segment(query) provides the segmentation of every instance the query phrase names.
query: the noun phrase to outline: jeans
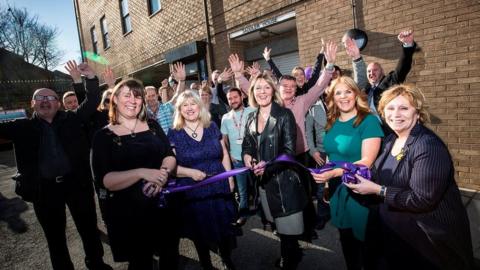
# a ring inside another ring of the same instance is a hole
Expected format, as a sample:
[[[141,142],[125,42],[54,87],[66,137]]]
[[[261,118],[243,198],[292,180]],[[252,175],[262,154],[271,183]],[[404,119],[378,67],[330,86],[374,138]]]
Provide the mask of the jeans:
[[[239,212],[240,216],[244,217],[248,215],[248,182],[249,172],[245,172],[235,176],[235,179],[239,195]],[[244,165],[243,161],[237,161],[233,162],[233,168],[239,168],[244,167]]]

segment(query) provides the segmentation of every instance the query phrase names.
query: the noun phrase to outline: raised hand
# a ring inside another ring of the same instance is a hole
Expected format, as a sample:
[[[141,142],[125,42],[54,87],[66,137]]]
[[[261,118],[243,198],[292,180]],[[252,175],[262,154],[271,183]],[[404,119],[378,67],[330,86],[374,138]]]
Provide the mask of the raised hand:
[[[80,83],[82,82],[81,75],[80,71],[79,71],[75,60],[69,60],[64,67],[69,73],[75,83]]]
[[[407,30],[400,32],[398,36],[398,40],[404,44],[409,45],[413,45],[414,41],[414,39],[413,30],[409,29],[410,30]]]
[[[325,52],[325,59],[326,59],[328,64],[334,64],[336,59],[337,44],[331,40],[326,43]]]
[[[108,86],[108,88],[114,88],[115,86],[115,79],[113,71],[111,68],[107,67],[103,73],[102,72],[102,76],[105,82]]]
[[[177,62],[172,65],[170,65],[170,72],[173,77],[177,82],[184,81],[185,81],[186,75],[185,65],[184,64],[180,62]]]
[[[344,42],[346,53],[354,60],[360,58],[360,51],[355,41],[349,37],[347,36],[345,39],[345,44]]]
[[[236,76],[241,74],[243,72],[244,68],[244,62],[240,60],[239,56],[236,54],[231,54],[228,59],[230,64],[231,69],[235,74]]]
[[[231,68],[224,68],[223,72],[219,75],[218,79],[217,79],[219,83],[221,83],[230,80],[234,74],[234,73]]]
[[[264,50],[263,54],[262,54],[265,60],[268,61],[271,59],[270,56],[271,52],[271,48],[265,47]]]
[[[260,66],[258,63],[259,62],[253,62],[252,66],[247,67],[246,69],[247,73],[249,73],[251,77],[254,77],[261,73]]]
[[[325,49],[325,43],[323,38],[321,38],[321,48],[320,53],[324,53]]]
[[[83,75],[90,79],[93,79],[95,76],[95,71],[86,63],[82,63],[77,66],[77,67],[81,75]]]

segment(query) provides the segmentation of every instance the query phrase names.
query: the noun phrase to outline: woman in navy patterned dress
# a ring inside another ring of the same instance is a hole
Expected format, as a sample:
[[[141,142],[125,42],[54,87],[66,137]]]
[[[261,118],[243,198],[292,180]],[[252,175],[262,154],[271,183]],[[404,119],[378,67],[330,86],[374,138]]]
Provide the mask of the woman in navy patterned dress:
[[[227,149],[221,140],[222,136],[216,124],[210,121],[210,115],[197,94],[191,91],[186,91],[180,95],[177,101],[174,119],[174,128],[169,131],[168,137],[175,151],[178,162],[177,173],[177,183],[181,185],[191,185],[203,180],[208,177],[231,169],[230,161]],[[235,234],[232,224],[235,220],[236,214],[232,196],[233,184],[233,178],[226,181],[222,181],[187,191],[182,195],[181,212],[184,236],[190,239],[194,242],[203,269],[213,269],[210,258],[209,250],[218,251],[224,265],[224,269],[234,269],[230,256],[231,251],[235,244]]]

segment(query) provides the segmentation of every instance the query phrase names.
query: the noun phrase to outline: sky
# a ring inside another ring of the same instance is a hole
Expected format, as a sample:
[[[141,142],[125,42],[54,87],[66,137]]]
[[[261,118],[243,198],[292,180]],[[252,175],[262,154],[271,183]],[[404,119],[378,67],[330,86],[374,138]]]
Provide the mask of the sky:
[[[55,26],[61,31],[56,41],[59,49],[65,52],[63,59],[55,69],[66,72],[63,67],[68,60],[73,59],[78,62],[81,57],[81,55],[77,29],[76,24],[73,0],[0,0],[0,4],[3,8],[8,5],[17,7],[18,8],[26,8],[30,15],[37,15],[39,22],[51,26]]]

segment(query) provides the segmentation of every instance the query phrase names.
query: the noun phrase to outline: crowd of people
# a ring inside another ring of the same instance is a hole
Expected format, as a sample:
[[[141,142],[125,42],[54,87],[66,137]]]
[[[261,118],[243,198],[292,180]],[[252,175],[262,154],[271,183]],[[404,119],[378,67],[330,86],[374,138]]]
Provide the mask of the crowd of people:
[[[283,269],[296,269],[303,256],[298,240],[312,241],[329,221],[337,228],[347,269],[473,269],[473,256],[469,222],[454,177],[454,166],[447,147],[438,136],[425,125],[429,120],[425,97],[415,85],[403,84],[410,70],[416,45],[412,31],[402,31],[398,36],[403,51],[395,69],[387,74],[377,62],[366,65],[354,40],[345,35],[342,40],[346,53],[352,60],[352,77],[345,76],[341,68],[335,65],[337,45],[334,41],[323,42],[311,74],[296,66],[290,75],[281,73],[270,56],[271,49],[265,48],[263,55],[270,68],[262,71],[257,62],[248,67],[235,53],[228,57],[230,67],[212,72],[211,81],[192,82],[187,89],[185,66],[181,63],[171,64],[169,79],[164,79],[158,89],[131,78],[116,83],[112,71],[108,69],[102,75],[109,89],[100,94],[99,80],[90,66],[69,61],[66,68],[72,77],[74,90],[64,94],[61,102],[56,92],[45,88],[37,89],[32,96],[32,118],[0,124],[0,136],[14,141],[18,173],[14,176],[17,194],[31,202],[47,240],[53,269],[73,269],[65,238],[66,204],[69,208],[84,245],[86,268],[91,269],[113,269],[103,261],[103,250],[98,233],[94,197],[96,191],[114,260],[128,263],[128,269],[154,269],[153,255],[159,255],[159,269],[178,269],[180,237],[193,240],[202,269],[213,269],[210,250],[221,256],[223,269],[235,269],[232,253],[242,227],[252,214],[260,214],[263,224],[271,226],[280,240],[279,258],[271,265]],[[345,164],[360,165],[371,170],[371,178],[356,173],[351,181],[344,180],[349,171]],[[195,186],[210,177],[244,167],[249,170],[206,185]],[[171,184],[181,187],[194,186],[185,191],[168,194],[162,192]],[[305,168],[320,168],[333,162],[334,168],[320,172]],[[291,162],[274,162],[278,157],[285,154],[291,157]]]

